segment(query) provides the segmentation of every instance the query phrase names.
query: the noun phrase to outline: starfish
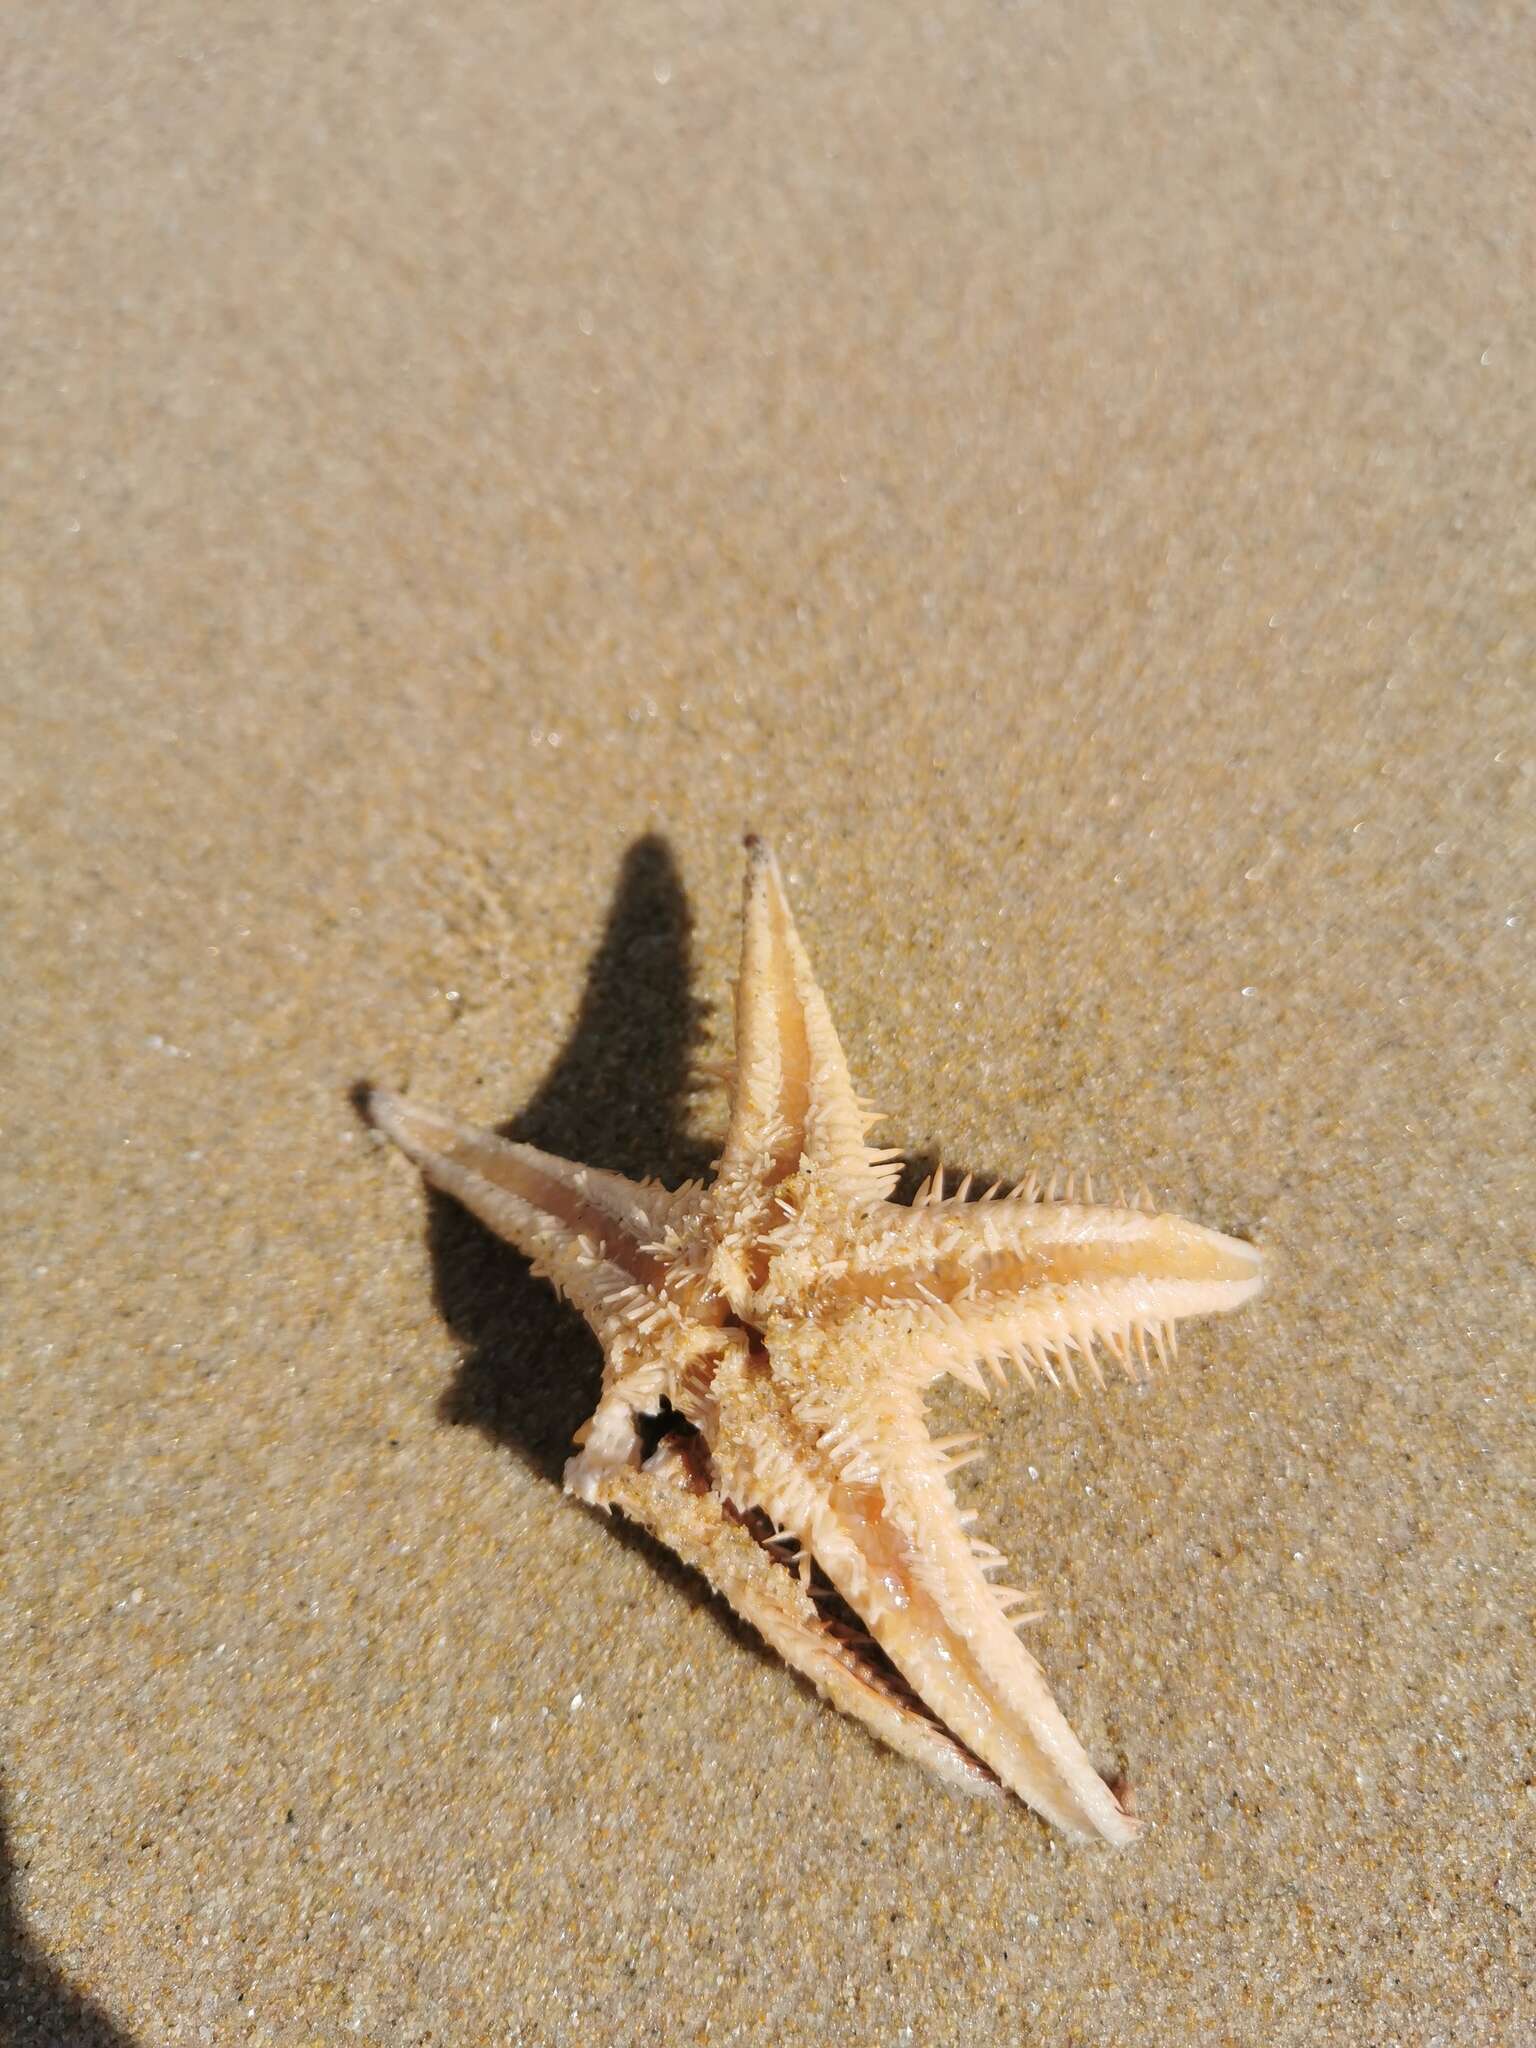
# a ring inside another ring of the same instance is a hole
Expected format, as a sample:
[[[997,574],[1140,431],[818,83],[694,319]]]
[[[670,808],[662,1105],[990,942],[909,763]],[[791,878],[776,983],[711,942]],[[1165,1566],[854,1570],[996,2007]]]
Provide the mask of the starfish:
[[[714,1181],[667,1188],[567,1161],[375,1089],[367,1114],[426,1174],[528,1258],[586,1318],[605,1352],[601,1395],[564,1474],[568,1493],[631,1518],[695,1569],[827,1700],[953,1784],[1000,1799],[1006,1788],[1067,1833],[1125,1844],[1138,1830],[1130,1807],[1095,1770],[1016,1631],[1025,1594],[990,1581],[1002,1554],[972,1537],[949,1484],[978,1439],[929,1437],[924,1393],[946,1373],[979,1392],[1038,1375],[1076,1389],[1082,1370],[1103,1385],[1098,1346],[1134,1381],[1144,1380],[1178,1317],[1239,1307],[1261,1286],[1260,1256],[1252,1245],[1136,1203],[1099,1206],[1030,1179],[971,1200],[969,1178],[948,1195],[940,1167],[907,1207],[892,1202],[900,1156],[865,1142],[879,1115],[855,1093],[830,1014],[793,923],[775,857],[749,837],[729,1125]]]

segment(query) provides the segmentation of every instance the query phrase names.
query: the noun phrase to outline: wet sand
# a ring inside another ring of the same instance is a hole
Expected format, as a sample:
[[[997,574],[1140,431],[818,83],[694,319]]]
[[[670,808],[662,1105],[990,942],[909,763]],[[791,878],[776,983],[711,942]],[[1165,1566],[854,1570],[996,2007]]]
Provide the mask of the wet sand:
[[[7,236],[0,239],[0,808],[8,1025],[0,1055],[0,1762],[0,2035],[27,2044],[325,2043],[1514,2044],[1532,2038],[1529,1407],[1530,936],[1536,51],[1523,13],[1377,7],[1356,21],[1254,9],[795,9],[199,6],[19,10],[0,32]],[[358,1123],[348,1090],[372,1078],[620,1170],[679,1177],[707,1166],[722,1107],[693,1069],[727,1049],[743,828],[771,835],[860,1084],[891,1110],[888,1142],[993,1176],[1062,1160],[1266,1245],[1273,1280],[1254,1310],[1188,1331],[1179,1368],[1144,1394],[1014,1397],[985,1415],[993,1456],[959,1482],[1049,1611],[1031,1639],[1077,1731],[1151,1824],[1129,1853],[1067,1848],[1024,1812],[968,1806],[822,1706],[659,1551],[561,1497],[557,1477],[598,1375],[583,1326]]]

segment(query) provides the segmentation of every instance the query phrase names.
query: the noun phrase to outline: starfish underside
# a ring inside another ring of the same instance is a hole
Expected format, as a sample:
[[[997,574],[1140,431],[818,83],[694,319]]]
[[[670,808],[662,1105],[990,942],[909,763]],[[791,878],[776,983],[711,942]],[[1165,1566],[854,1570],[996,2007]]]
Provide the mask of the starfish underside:
[[[829,1012],[793,924],[775,859],[749,840],[731,1117],[715,1181],[672,1190],[565,1161],[375,1090],[369,1115],[438,1186],[529,1257],[587,1319],[605,1352],[601,1398],[566,1469],[566,1489],[595,1506],[620,1509],[686,1561],[833,1703],[951,1782],[998,1798],[1005,1787],[1067,1832],[1126,1843],[1138,1825],[1081,1748],[1017,1632],[1026,1595],[989,1581],[1002,1556],[971,1536],[949,1486],[974,1439],[932,1440],[924,1423],[926,1390],[945,1373],[980,1392],[1011,1377],[1102,1381],[1099,1347],[1134,1381],[1144,1377],[1180,1317],[1238,1307],[1260,1287],[1260,1257],[1251,1245],[1140,1205],[1099,1206],[1026,1183],[970,1200],[968,1183],[947,1197],[937,1172],[909,1208],[892,1203],[897,1157],[865,1142],[876,1114],[855,1094]]]

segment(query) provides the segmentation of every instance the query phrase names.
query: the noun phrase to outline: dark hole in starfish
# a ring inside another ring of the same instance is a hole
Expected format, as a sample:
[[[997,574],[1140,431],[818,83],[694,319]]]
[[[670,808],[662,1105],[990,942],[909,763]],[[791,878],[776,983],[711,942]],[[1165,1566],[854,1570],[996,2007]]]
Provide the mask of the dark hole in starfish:
[[[647,1461],[666,1438],[675,1437],[681,1441],[694,1438],[699,1434],[673,1407],[669,1400],[663,1399],[653,1414],[636,1413],[635,1422],[641,1445],[641,1463]]]

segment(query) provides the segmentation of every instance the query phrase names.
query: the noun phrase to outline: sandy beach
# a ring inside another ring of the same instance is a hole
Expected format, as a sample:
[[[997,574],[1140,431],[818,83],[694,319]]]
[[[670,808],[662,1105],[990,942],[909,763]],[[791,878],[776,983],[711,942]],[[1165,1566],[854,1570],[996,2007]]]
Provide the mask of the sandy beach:
[[[1518,2048],[1534,2039],[1529,1196],[1536,500],[1536,43],[1524,8],[894,7],[219,5],[17,8],[0,31],[0,857],[6,1014],[0,1073],[0,2039],[27,2046],[913,2043],[919,2048]],[[374,1080],[593,1163],[672,1181],[709,1170],[723,1109],[699,1065],[728,1056],[744,829],[770,836],[858,1081],[918,1170],[1078,1166],[1266,1248],[1268,1291],[1238,1316],[1187,1327],[1179,1366],[1144,1390],[941,1397],[944,1423],[987,1430],[990,1456],[956,1483],[1047,1609],[1027,1637],[1098,1768],[1133,1784],[1146,1833],[1125,1852],[1069,1846],[1023,1809],[965,1802],[828,1709],[669,1555],[560,1493],[600,1360],[580,1320],[361,1123],[350,1091]]]

